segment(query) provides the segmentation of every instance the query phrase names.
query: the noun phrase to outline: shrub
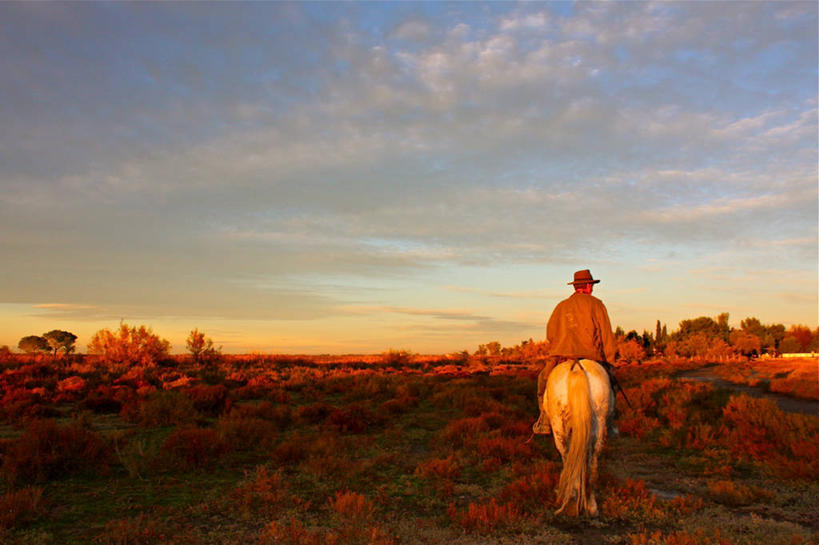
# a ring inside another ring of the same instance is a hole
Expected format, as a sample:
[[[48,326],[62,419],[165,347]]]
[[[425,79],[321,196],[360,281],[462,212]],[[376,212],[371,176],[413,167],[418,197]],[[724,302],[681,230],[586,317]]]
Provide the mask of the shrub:
[[[163,444],[161,449],[163,459],[171,466],[185,470],[205,468],[214,463],[224,451],[224,447],[215,431],[211,429],[194,427],[183,427],[174,429]]]
[[[649,520],[662,518],[664,513],[655,495],[646,490],[645,481],[639,480],[626,479],[625,483],[608,492],[602,504],[602,512],[608,517],[619,519],[628,519]]]
[[[132,366],[150,367],[167,357],[170,349],[170,343],[154,334],[151,329],[144,326],[136,327],[130,327],[122,321],[116,333],[106,328],[99,331],[94,335],[88,345],[88,353],[98,355],[100,363],[110,367],[117,372]]]
[[[295,519],[290,519],[288,524],[280,523],[276,521],[270,522],[266,527],[262,529],[257,540],[259,545],[327,545],[326,536],[319,531],[312,532],[306,529],[302,523]]]
[[[78,473],[93,472],[107,472],[111,458],[111,453],[103,439],[96,433],[77,424],[59,425],[51,420],[35,420],[28,423],[22,435],[12,444],[3,460],[2,473],[11,484],[21,479],[27,482],[42,482]]]
[[[370,428],[383,423],[383,419],[375,414],[362,404],[358,403],[354,403],[347,406],[333,410],[328,417],[327,422],[341,433],[359,434],[367,432]]]
[[[372,520],[375,510],[373,503],[361,494],[355,492],[345,491],[338,491],[330,502],[330,507],[332,511],[344,519],[352,522],[363,523]]]
[[[724,427],[723,432],[725,444],[735,456],[749,458],[766,464],[775,472],[785,477],[808,479],[815,479],[819,471],[819,422],[817,418],[805,415],[786,413],[779,409],[774,402],[768,399],[757,399],[741,395],[732,397],[724,410]]]
[[[96,413],[118,413],[122,410],[123,404],[123,399],[127,398],[129,393],[134,392],[130,388],[124,387],[116,389],[110,386],[99,386],[87,394],[85,399],[79,403],[80,408],[92,411]]]
[[[222,384],[217,385],[200,385],[190,388],[184,392],[191,400],[195,409],[202,413],[214,416],[219,414],[230,408],[232,401],[229,396],[227,388]]]
[[[221,442],[232,449],[237,450],[246,450],[270,446],[275,439],[278,431],[275,425],[269,421],[258,418],[242,416],[231,411],[230,415],[223,415],[216,423],[215,430]]]
[[[333,407],[325,403],[318,403],[301,407],[298,409],[298,418],[306,424],[316,424],[323,421],[334,409]]]
[[[286,405],[274,405],[268,401],[264,401],[255,405],[250,405],[234,406],[231,412],[232,415],[254,418],[259,418],[273,423],[278,429],[282,430],[288,427],[292,423],[293,417],[290,406]]]
[[[504,501],[522,507],[535,510],[546,506],[553,505],[555,501],[555,489],[559,480],[560,466],[552,463],[548,463],[539,467],[534,473],[524,476],[509,484],[501,491],[500,498]]]
[[[700,528],[696,532],[678,531],[670,533],[664,536],[660,530],[651,533],[645,532],[638,534],[628,534],[629,545],[711,545],[715,544],[720,545],[733,545],[733,541],[723,537],[718,529],[708,535]]]
[[[445,481],[457,479],[460,475],[461,469],[454,455],[451,455],[446,458],[439,458],[420,463],[417,467],[415,473],[420,476],[427,479],[437,481],[443,480]]]
[[[258,466],[252,474],[245,473],[245,479],[230,495],[230,505],[243,516],[260,515],[271,517],[278,512],[285,497],[287,490],[280,473],[272,473],[264,466]]]
[[[33,521],[45,511],[42,495],[43,491],[42,487],[29,486],[24,488],[6,493],[0,497],[0,531],[7,529],[23,526]]]
[[[520,522],[523,518],[520,512],[514,504],[510,503],[499,505],[493,497],[488,502],[478,503],[471,502],[465,512],[457,511],[453,505],[449,506],[448,511],[449,515],[456,523],[469,532],[484,534],[490,533],[501,528],[505,528]]]
[[[160,391],[154,393],[145,401],[135,400],[130,404],[123,408],[122,417],[126,420],[137,423],[144,427],[164,427],[182,424],[188,424],[196,420],[198,415],[190,398],[176,391]]]
[[[144,438],[139,438],[132,436],[127,436],[122,432],[116,432],[112,438],[112,442],[117,458],[128,473],[130,477],[142,478],[149,470],[155,466],[158,457],[159,445],[156,441],[149,441]]]
[[[95,543],[102,545],[150,545],[158,542],[164,537],[164,533],[160,524],[155,520],[143,514],[140,514],[136,517],[124,519],[113,520],[106,523],[104,531],[95,539]]]

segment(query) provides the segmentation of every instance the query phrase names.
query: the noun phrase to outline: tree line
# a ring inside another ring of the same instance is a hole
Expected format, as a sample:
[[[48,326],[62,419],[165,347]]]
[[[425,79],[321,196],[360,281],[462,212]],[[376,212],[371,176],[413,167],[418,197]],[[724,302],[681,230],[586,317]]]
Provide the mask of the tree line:
[[[758,318],[749,317],[741,321],[739,329],[728,325],[729,313],[722,313],[714,318],[705,316],[680,321],[678,329],[669,333],[666,325],[657,320],[654,332],[624,331],[619,325],[615,330],[619,361],[640,361],[650,357],[673,357],[722,359],[735,356],[754,357],[764,354],[819,352],[819,328],[812,329],[804,325],[793,325],[787,328],[782,324],[763,324]],[[170,357],[170,343],[144,326],[135,327],[122,322],[117,330],[102,329],[96,332],[87,346],[88,354],[97,356],[113,365],[153,364]],[[77,336],[71,332],[55,329],[41,335],[30,335],[19,339],[18,348],[27,354],[52,353],[56,357],[61,352],[66,355],[74,352]],[[504,348],[498,341],[481,344],[471,356],[479,358],[496,357],[518,360],[524,360],[548,356],[548,342],[530,339],[513,346]],[[186,349],[196,363],[212,363],[221,356],[221,347],[215,347],[212,340],[197,329],[193,329],[186,340]],[[0,347],[0,352],[10,353],[9,347]],[[459,355],[470,357],[468,350]]]
[[[667,326],[658,319],[653,332],[644,329],[642,333],[633,330],[627,332],[619,326],[614,331],[617,343],[618,361],[641,361],[650,357],[714,358],[719,359],[734,357],[756,357],[764,354],[777,355],[784,353],[807,353],[819,351],[819,328],[812,329],[804,325],[793,325],[787,328],[782,324],[763,324],[757,317],[749,317],[741,321],[739,329],[728,325],[729,313],[722,313],[713,318],[706,316],[683,320],[677,329],[669,333]],[[497,341],[479,345],[473,357],[503,357],[511,359],[525,359],[548,355],[548,341],[534,341],[530,338],[515,346],[504,347]]]
[[[170,342],[162,338],[143,325],[138,327],[121,322],[117,330],[103,329],[97,331],[87,345],[88,354],[98,357],[103,362],[112,366],[129,366],[133,365],[150,366],[170,357]],[[21,338],[17,347],[27,354],[48,353],[52,351],[55,357],[62,351],[64,355],[74,353],[77,336],[71,332],[60,330],[53,330],[39,336],[31,335]],[[186,348],[195,363],[207,364],[216,362],[221,355],[221,347],[215,347],[213,341],[197,328],[191,331],[186,340]],[[0,352],[11,353],[7,346],[0,347]]]

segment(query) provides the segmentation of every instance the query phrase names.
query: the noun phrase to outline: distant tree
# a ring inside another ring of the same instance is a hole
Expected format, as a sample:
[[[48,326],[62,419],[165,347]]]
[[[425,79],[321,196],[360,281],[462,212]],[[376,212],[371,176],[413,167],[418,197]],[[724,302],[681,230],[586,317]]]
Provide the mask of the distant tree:
[[[170,349],[170,343],[154,334],[151,329],[144,326],[136,327],[130,327],[122,321],[118,330],[114,332],[106,328],[99,331],[94,335],[88,345],[89,354],[99,354],[105,364],[121,366],[137,366],[149,367],[166,358]]]
[[[191,331],[186,341],[186,347],[191,354],[194,362],[207,364],[215,362],[221,354],[221,347],[217,348],[214,347],[212,339],[205,337],[205,334],[201,332],[197,328]]]
[[[763,351],[774,352],[780,349],[779,344],[785,336],[785,327],[781,324],[777,324],[763,325],[760,320],[754,317],[750,317],[741,321],[740,326],[743,331],[755,335],[761,339]]]
[[[762,339],[758,336],[741,329],[734,329],[730,335],[730,343],[735,349],[738,352],[745,356],[750,356],[761,353],[762,347]]]
[[[780,345],[780,349],[782,353],[798,353],[802,352],[801,347],[799,343],[796,338],[788,335],[781,341]]]
[[[40,352],[50,351],[50,346],[47,340],[40,336],[32,335],[21,338],[18,344],[18,348],[29,354]]]
[[[654,340],[654,349],[655,353],[664,353],[667,345],[670,339],[667,331],[667,327],[665,324],[661,324],[660,320],[657,320],[656,324],[656,328]]]
[[[694,336],[703,335],[707,338],[721,338],[723,335],[723,326],[721,322],[716,321],[709,317],[702,316],[694,319],[687,319],[680,322],[678,330],[672,334],[672,339],[681,341]],[[722,315],[717,319],[722,318]]]
[[[491,342],[487,343],[486,347],[490,355],[496,356],[501,354],[502,344],[496,341]]]
[[[645,349],[640,341],[636,339],[629,339],[626,337],[622,337],[618,339],[617,346],[618,360],[635,363],[645,359],[646,355]]]
[[[799,324],[801,325],[792,325],[787,331],[783,340],[783,342],[789,338],[793,338],[798,348],[797,352],[806,352],[810,351],[812,343],[814,339],[814,332],[809,327]]]
[[[77,336],[70,332],[59,330],[52,330],[42,335],[50,347],[54,352],[55,357],[59,349],[63,349],[65,354],[72,353],[75,347],[74,344],[77,338]]]

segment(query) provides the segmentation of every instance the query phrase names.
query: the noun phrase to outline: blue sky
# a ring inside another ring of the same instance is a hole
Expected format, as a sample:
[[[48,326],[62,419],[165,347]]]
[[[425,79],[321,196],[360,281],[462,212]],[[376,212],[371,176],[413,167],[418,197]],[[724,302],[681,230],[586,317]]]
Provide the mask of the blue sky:
[[[594,292],[607,304],[613,322],[627,329],[652,329],[658,318],[673,330],[681,319],[730,312],[732,325],[751,315],[768,322],[817,326],[817,6],[815,2],[553,3],[4,3],[0,6],[0,208],[0,343],[15,347],[20,337],[57,328],[76,332],[82,348],[95,330],[125,322],[150,325],[182,351],[186,334],[197,326],[228,352],[351,353],[401,348],[421,352],[472,350],[480,343],[542,339],[545,321],[576,269],[588,268],[603,281]]]

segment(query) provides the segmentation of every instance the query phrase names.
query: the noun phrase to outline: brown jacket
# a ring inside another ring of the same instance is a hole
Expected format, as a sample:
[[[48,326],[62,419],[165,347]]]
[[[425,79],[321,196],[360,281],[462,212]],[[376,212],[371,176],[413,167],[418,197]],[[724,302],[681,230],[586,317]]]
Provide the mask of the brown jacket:
[[[615,362],[616,344],[607,311],[602,301],[591,295],[577,292],[556,306],[547,324],[547,339],[550,344],[550,355],[577,358],[586,358],[598,361]]]

